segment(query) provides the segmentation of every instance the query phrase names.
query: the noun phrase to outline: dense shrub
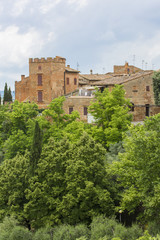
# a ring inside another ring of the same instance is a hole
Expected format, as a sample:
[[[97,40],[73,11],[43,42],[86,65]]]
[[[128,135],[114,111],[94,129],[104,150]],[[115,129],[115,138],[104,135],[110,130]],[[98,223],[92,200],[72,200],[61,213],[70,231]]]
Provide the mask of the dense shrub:
[[[30,231],[29,233],[29,230],[21,226],[15,226],[12,230],[8,239],[9,240],[32,240],[32,235]]]
[[[36,231],[33,237],[33,240],[52,240],[51,236],[48,232],[47,229],[40,229]]]
[[[91,224],[91,240],[100,240],[105,239],[110,240],[114,238],[119,238],[125,240],[134,240],[141,236],[142,236],[142,229],[137,225],[133,225],[132,227],[128,228],[127,228],[119,223],[114,219],[108,219],[103,216],[99,216],[94,218]]]
[[[54,233],[53,234],[53,240],[76,240],[77,238],[84,237],[81,239],[85,239],[88,240],[89,238],[89,231],[85,225],[81,224],[76,226],[75,227],[70,225],[62,225],[56,228],[55,229]]]

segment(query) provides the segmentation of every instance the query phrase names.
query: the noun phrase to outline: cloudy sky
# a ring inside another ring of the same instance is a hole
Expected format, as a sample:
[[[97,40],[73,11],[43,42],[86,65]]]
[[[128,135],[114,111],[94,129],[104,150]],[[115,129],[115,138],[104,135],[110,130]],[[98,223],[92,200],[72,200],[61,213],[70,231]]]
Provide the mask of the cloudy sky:
[[[135,66],[142,67],[142,62],[144,59],[143,69],[160,69],[160,0],[92,0],[0,0],[0,90],[3,90],[5,81],[14,91],[14,82],[20,80],[21,74],[28,75],[28,58],[33,57],[50,57],[61,56],[66,58],[68,64],[77,69],[77,64],[81,73],[89,73],[90,69],[95,73],[104,73],[113,70],[113,65],[120,65],[127,61],[132,65],[135,61]]]

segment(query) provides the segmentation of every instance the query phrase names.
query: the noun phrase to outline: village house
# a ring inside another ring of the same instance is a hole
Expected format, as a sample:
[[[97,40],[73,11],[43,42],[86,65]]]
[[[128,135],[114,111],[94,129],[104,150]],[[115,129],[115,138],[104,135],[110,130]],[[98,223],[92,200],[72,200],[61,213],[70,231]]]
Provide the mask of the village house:
[[[21,76],[21,81],[15,83],[15,98],[21,102],[32,101],[36,102],[40,108],[46,108],[53,99],[59,96],[65,95],[66,97],[63,107],[66,113],[70,114],[73,110],[77,110],[80,114],[81,121],[82,120],[90,122],[91,118],[87,111],[88,107],[94,96],[95,87],[98,87],[102,91],[107,88],[111,91],[115,84],[123,85],[126,93],[126,98],[130,99],[132,103],[132,107],[131,110],[133,114],[133,121],[143,121],[145,117],[154,115],[160,112],[160,106],[155,105],[153,89],[153,79],[152,81],[153,71],[145,71],[132,65],[130,66],[126,61],[125,65],[119,66],[114,66],[114,70],[112,73],[100,74],[93,74],[92,69],[89,74],[79,74],[79,71],[73,69],[66,65],[66,59],[61,57],[56,57],[54,58],[29,59],[29,77]]]

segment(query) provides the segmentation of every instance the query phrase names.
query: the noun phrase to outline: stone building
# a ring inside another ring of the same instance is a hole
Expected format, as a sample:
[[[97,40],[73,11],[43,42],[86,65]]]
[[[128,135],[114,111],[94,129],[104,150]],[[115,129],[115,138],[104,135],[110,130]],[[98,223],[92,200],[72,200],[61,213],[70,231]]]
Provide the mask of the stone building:
[[[36,102],[40,108],[46,108],[53,99],[59,96],[65,95],[66,97],[63,107],[66,113],[70,114],[73,110],[77,110],[80,114],[81,120],[88,121],[88,114],[87,109],[94,97],[93,92],[96,87],[100,88],[102,92],[106,87],[111,91],[115,84],[123,85],[126,93],[126,97],[131,100],[132,104],[133,121],[143,121],[146,116],[150,116],[160,112],[160,106],[155,105],[153,89],[153,79],[152,81],[153,71],[145,71],[134,66],[130,66],[127,62],[122,66],[114,66],[114,72],[103,74],[93,74],[92,69],[89,74],[79,74],[79,71],[73,69],[68,65],[66,68],[66,59],[58,56],[54,58],[29,59],[29,77],[21,76],[21,81],[15,83],[15,98],[21,102],[32,101]]]
[[[79,71],[72,69],[68,64],[66,67],[66,59],[58,56],[54,58],[46,58],[48,59],[42,58],[41,59],[35,58],[36,59],[29,58],[29,77],[21,76],[21,81],[15,83],[15,99],[21,102],[27,102],[27,101],[31,102],[33,101],[38,104],[39,108],[46,108],[49,103],[55,98],[59,96],[65,95],[77,90],[78,86],[79,78]]]

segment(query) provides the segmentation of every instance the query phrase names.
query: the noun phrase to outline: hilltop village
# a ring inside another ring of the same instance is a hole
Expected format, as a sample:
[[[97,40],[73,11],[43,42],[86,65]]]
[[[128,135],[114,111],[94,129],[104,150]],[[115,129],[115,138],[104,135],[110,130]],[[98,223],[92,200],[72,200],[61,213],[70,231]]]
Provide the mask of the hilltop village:
[[[126,93],[126,98],[129,98],[132,104],[131,111],[133,115],[133,121],[143,121],[145,117],[154,115],[160,112],[160,106],[155,105],[153,89],[153,70],[143,70],[134,66],[130,65],[126,62],[123,66],[114,66],[113,71],[105,74],[94,74],[92,70],[90,70],[90,74],[82,74],[77,70],[71,68],[70,65],[66,65],[66,59],[62,57],[57,56],[54,58],[40,58],[29,59],[29,76],[21,75],[21,81],[15,81],[15,99],[21,102],[31,102],[33,101],[38,104],[39,108],[46,109],[49,104],[53,99],[64,95],[66,98],[63,107],[66,113],[71,114],[72,110],[77,110],[79,112],[81,120],[90,122],[90,117],[87,111],[89,105],[94,96],[95,87],[99,88],[102,93],[105,88],[108,88],[110,92],[115,84],[123,85]]]

